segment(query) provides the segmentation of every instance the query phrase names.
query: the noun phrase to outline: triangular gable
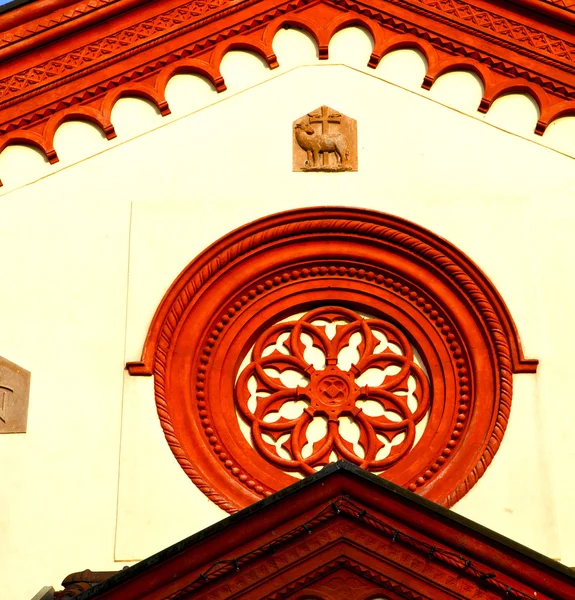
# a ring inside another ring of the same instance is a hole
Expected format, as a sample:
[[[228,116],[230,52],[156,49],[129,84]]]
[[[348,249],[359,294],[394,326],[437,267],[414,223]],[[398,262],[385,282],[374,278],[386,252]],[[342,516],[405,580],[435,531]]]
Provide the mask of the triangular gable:
[[[207,78],[220,93],[226,86],[219,69],[223,55],[234,48],[257,52],[272,69],[279,66],[272,47],[273,36],[282,26],[305,29],[316,41],[320,60],[328,57],[329,40],[339,30],[352,25],[366,27],[375,41],[368,65],[374,69],[386,53],[399,48],[414,47],[424,54],[429,67],[422,86],[428,90],[440,75],[453,70],[472,70],[483,80],[484,94],[478,111],[487,112],[496,98],[511,92],[527,92],[537,101],[540,111],[536,132],[542,134],[553,119],[575,112],[573,73],[575,69],[575,14],[572,3],[537,0],[517,0],[516,4],[497,0],[406,0],[353,2],[348,0],[237,0],[146,2],[131,0],[100,0],[73,2],[66,0],[50,0],[22,5],[0,16],[0,109],[0,150],[12,143],[25,143],[42,149],[51,163],[59,160],[53,144],[56,130],[66,120],[79,119],[99,125],[109,139],[116,137],[110,118],[113,105],[121,96],[138,96],[152,101],[164,116],[171,111],[164,95],[168,80],[176,73],[197,73]]]
[[[575,575],[568,569],[499,535],[346,462],[338,462],[303,480],[130,568],[77,596],[77,600],[147,600],[197,598],[223,599],[238,598],[321,598],[325,599],[408,598],[418,599],[471,598],[492,599],[505,597],[526,599],[575,598]]]

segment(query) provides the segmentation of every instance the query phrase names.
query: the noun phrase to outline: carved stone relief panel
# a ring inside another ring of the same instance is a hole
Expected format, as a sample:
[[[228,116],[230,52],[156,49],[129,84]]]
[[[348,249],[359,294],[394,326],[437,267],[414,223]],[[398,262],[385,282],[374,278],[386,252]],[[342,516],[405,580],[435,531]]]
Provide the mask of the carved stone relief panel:
[[[326,106],[322,106],[293,122],[293,172],[314,171],[333,172],[358,171],[357,136],[357,122],[336,110]]]
[[[30,378],[30,372],[0,356],[0,434],[5,433],[25,433],[27,426],[28,402],[29,398]]]

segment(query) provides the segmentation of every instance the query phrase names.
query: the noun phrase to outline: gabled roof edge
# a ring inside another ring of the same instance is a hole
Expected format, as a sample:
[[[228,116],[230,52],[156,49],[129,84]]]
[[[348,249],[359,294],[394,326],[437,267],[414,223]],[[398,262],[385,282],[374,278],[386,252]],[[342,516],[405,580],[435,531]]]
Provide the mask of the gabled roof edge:
[[[513,552],[553,570],[558,574],[568,577],[575,584],[575,571],[548,557],[494,531],[405,489],[346,461],[342,460],[328,465],[318,472],[202,530],[118,573],[109,579],[80,594],[76,600],[87,600],[116,587],[166,560],[183,552],[202,541],[214,535],[221,535],[238,523],[299,492],[306,488],[319,484],[336,473],[346,473],[352,477],[367,482],[425,510],[440,518],[462,526]]]

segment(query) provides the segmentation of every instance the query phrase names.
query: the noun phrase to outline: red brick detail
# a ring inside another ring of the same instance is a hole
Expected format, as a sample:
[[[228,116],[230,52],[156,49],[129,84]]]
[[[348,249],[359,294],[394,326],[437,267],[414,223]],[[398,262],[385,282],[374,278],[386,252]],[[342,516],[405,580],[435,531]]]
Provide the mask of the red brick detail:
[[[403,46],[418,49],[424,54],[429,67],[422,87],[429,88],[440,75],[454,69],[475,71],[482,79],[485,90],[480,109],[484,113],[498,96],[518,91],[530,93],[539,104],[540,116],[535,132],[542,134],[553,119],[575,113],[575,36],[573,32],[575,17],[567,10],[539,0],[517,0],[531,8],[531,12],[492,0],[392,0],[363,3],[346,0],[293,0],[287,3],[276,0],[226,0],[156,3],[139,3],[134,0],[98,0],[89,5],[52,0],[41,5],[32,4],[13,10],[3,16],[5,27],[0,42],[0,111],[0,149],[11,143],[30,143],[44,150],[52,161],[58,160],[50,144],[56,127],[66,120],[86,115],[110,135],[109,110],[115,99],[126,94],[150,97],[163,115],[170,112],[163,95],[168,78],[179,72],[195,72],[207,78],[219,92],[226,88],[218,68],[225,52],[240,48],[258,53],[272,69],[278,65],[272,46],[273,36],[282,25],[300,27],[316,38],[320,60],[327,58],[329,42],[334,33],[347,26],[364,26],[374,38],[374,49],[367,64],[374,69],[386,53]],[[551,21],[533,10],[553,16]]]

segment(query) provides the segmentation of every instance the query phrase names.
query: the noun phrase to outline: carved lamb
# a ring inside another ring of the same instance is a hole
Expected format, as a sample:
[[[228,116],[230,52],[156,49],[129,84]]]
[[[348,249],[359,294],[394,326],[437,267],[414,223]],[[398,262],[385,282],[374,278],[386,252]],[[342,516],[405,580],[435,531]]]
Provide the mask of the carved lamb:
[[[339,167],[344,167],[345,163],[349,158],[349,154],[348,141],[342,133],[317,133],[310,123],[300,122],[295,125],[295,135],[298,145],[307,152],[307,164],[313,168],[322,166],[319,161],[319,153],[335,153],[337,158],[337,163]]]

